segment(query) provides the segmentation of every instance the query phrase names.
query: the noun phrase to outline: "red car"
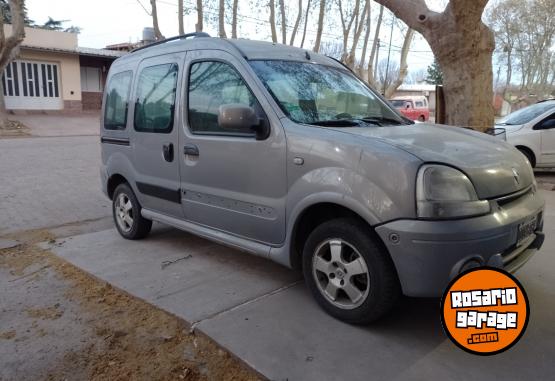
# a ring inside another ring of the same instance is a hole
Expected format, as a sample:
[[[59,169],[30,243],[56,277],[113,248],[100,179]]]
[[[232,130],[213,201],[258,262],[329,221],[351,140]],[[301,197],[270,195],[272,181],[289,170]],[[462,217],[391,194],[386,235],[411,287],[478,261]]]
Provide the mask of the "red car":
[[[400,97],[394,98],[391,102],[395,108],[399,110],[404,116],[412,120],[417,121],[424,122],[428,121],[430,116],[430,112],[428,102],[426,97]]]

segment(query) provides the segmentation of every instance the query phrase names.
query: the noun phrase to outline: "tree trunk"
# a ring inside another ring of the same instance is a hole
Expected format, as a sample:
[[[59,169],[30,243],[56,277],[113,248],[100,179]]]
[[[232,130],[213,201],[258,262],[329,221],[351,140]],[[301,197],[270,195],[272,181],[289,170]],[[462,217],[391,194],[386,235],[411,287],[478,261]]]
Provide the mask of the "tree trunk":
[[[181,35],[185,34],[184,29],[184,19],[183,0],[178,0],[178,19],[179,35]]]
[[[220,38],[227,38],[226,32],[225,29],[225,0],[219,0],[218,21],[218,33]]]
[[[300,47],[302,48],[304,47],[305,37],[306,39],[307,25],[310,11],[311,1],[312,0],[308,0],[305,16],[303,32],[303,34]]]
[[[362,53],[361,57],[361,61],[357,71],[359,77],[360,77],[367,80],[368,77],[364,78],[364,69],[366,62],[366,56],[371,28],[371,18],[372,14],[371,9],[371,4],[368,10],[366,22],[366,27],[364,40]]]
[[[237,24],[238,4],[238,0],[233,0],[232,13],[232,37],[233,39],[237,39],[238,38],[237,31]]]
[[[402,85],[408,73],[408,68],[407,59],[411,44],[413,39],[414,33],[413,29],[409,28],[406,33],[402,49],[401,54],[399,69],[399,73],[397,79],[386,89],[385,94],[386,99],[390,99],[401,85]]]
[[[280,11],[281,19],[281,24],[282,40],[282,44],[286,45],[287,41],[287,22],[286,18],[284,0],[279,0]]]
[[[376,27],[375,33],[370,56],[368,64],[368,82],[371,86],[376,87],[375,74],[374,76],[375,71],[374,68],[377,67],[377,54],[379,47],[379,39],[382,22],[383,21],[384,7],[385,6],[381,5]]]
[[[9,3],[12,27],[11,35],[6,37],[4,33],[4,24],[3,17],[0,17],[0,75],[3,75],[5,67],[16,57],[19,52],[19,48],[25,37],[24,20],[24,0],[11,0]],[[8,122],[8,118],[5,106],[2,84],[0,82],[0,129],[5,128]]]
[[[488,0],[450,0],[444,12],[439,13],[429,10],[424,0],[375,0],[387,7],[410,27],[418,31],[425,37],[432,49],[444,74],[444,89],[446,105],[446,124],[468,127],[483,131],[494,126],[493,93],[493,80],[492,57],[495,46],[493,32],[482,22],[481,17]]]
[[[320,5],[318,23],[316,39],[314,48],[313,49],[314,52],[318,53],[320,49],[321,43],[321,38],[323,31],[323,25],[324,21],[326,4],[325,0],[320,0]]]
[[[361,34],[364,27],[364,23],[366,15],[366,12],[369,12],[370,0],[366,0],[365,3],[362,14],[360,16],[360,20],[355,25],[353,40],[350,51],[347,56],[346,60],[346,64],[352,69],[354,69],[356,55],[356,51]],[[359,13],[357,10],[357,18],[359,17]]]
[[[196,5],[197,3],[196,9],[197,7],[197,18],[196,29],[195,27],[196,32],[202,32],[203,30],[203,7],[202,0],[197,0]]]
[[[269,2],[270,12],[270,20],[271,34],[273,44],[278,42],[276,26],[275,15],[275,2],[274,0],[270,0]]]
[[[156,40],[160,40],[164,39],[164,37],[161,32],[159,27],[158,20],[157,9],[156,4],[156,0],[150,0],[151,6],[151,12],[153,23],[153,27],[155,35]]]
[[[298,7],[298,11],[297,16],[292,33],[290,39],[290,41],[289,45],[294,45],[294,42],[302,16],[302,0],[299,0]]]

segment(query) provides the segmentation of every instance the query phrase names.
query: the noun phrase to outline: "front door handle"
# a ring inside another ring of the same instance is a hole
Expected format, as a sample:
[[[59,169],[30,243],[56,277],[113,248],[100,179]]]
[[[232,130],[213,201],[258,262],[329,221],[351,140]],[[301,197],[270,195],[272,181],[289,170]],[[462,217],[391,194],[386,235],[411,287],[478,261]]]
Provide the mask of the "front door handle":
[[[185,155],[194,156],[199,156],[199,150],[197,146],[193,144],[186,144],[184,147],[184,153]]]
[[[168,143],[163,145],[163,153],[164,159],[168,162],[172,162],[174,158],[174,147],[172,143]]]

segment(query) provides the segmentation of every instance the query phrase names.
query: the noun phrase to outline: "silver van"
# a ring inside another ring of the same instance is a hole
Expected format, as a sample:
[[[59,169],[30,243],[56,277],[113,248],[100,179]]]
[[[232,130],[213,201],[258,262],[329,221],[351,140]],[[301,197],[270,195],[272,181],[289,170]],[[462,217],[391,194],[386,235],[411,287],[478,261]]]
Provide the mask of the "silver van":
[[[319,304],[330,314],[349,323],[362,324],[372,322],[390,310],[400,295],[426,297],[440,295],[452,277],[473,267],[490,266],[516,271],[543,245],[543,201],[538,193],[531,165],[513,146],[484,134],[459,128],[426,124],[414,124],[399,114],[390,104],[336,60],[290,46],[245,40],[218,39],[199,33],[176,37],[137,50],[115,61],[109,72],[103,103],[101,134],[103,191],[113,202],[114,222],[120,234],[129,240],[147,236],[154,220],[303,271],[306,284]]]

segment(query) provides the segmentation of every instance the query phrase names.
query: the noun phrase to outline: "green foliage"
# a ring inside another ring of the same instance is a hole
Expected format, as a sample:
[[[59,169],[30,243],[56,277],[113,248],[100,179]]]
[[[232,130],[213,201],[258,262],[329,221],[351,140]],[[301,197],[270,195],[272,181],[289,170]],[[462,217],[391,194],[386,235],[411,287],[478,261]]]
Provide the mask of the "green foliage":
[[[0,10],[2,13],[3,22],[7,24],[11,24],[12,20],[11,15],[11,11],[9,6],[9,2],[6,0],[0,0]],[[25,5],[24,6],[24,18],[25,26],[29,26],[30,27],[34,26],[34,21],[29,19],[27,15],[27,9]]]
[[[428,84],[438,85],[442,85],[443,83],[443,74],[437,60],[434,60],[433,64],[430,65],[427,69],[428,74],[426,80]]]

